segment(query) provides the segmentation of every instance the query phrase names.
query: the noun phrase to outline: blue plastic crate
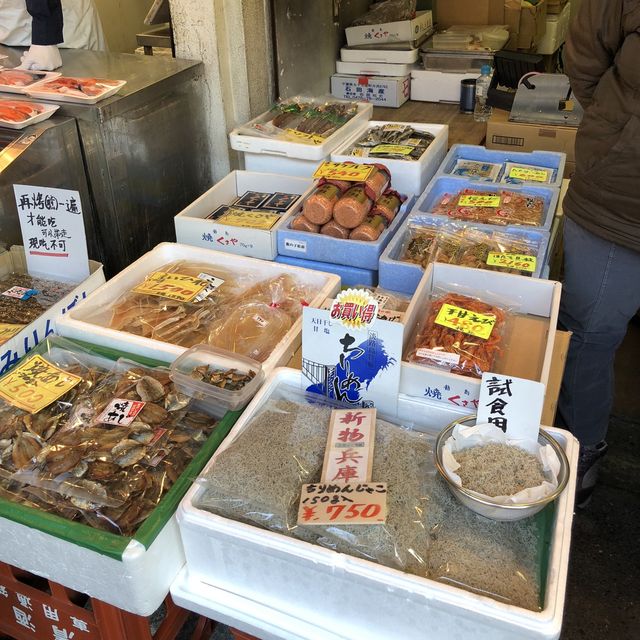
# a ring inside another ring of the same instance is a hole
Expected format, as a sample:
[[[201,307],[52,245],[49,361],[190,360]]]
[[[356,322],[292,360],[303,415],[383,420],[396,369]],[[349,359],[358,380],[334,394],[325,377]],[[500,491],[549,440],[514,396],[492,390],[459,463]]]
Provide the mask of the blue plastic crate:
[[[403,230],[394,237],[385,250],[380,260],[379,275],[380,287],[412,296],[425,272],[420,265],[399,260],[406,229],[409,225],[426,226],[443,226],[453,221],[443,216],[431,215],[412,215],[408,217]],[[536,271],[531,276],[537,278],[542,278],[547,261],[547,251],[549,243],[549,232],[540,228],[534,228],[519,226],[511,226],[501,227],[494,225],[463,223],[475,229],[487,232],[497,231],[518,239],[524,239],[538,244],[537,261]]]
[[[278,255],[333,264],[351,266],[371,270],[377,272],[380,257],[385,248],[402,224],[415,199],[412,197],[405,201],[397,215],[391,224],[375,242],[339,239],[317,233],[292,230],[289,225],[279,230],[277,235]]]
[[[566,153],[544,151],[520,152],[490,150],[483,146],[457,144],[452,146],[440,167],[436,176],[460,177],[451,175],[457,161],[461,159],[482,162],[501,164],[511,162],[537,166],[555,170],[555,178],[551,183],[527,182],[522,184],[529,186],[541,186],[557,188],[561,188],[566,162]],[[462,177],[475,182],[482,182],[481,179]],[[494,184],[499,184],[502,177],[502,171],[500,175]],[[520,185],[508,184],[503,184],[508,188]]]
[[[378,271],[358,268],[356,267],[309,260],[278,255],[274,261],[285,264],[334,274],[341,277],[342,286],[352,286],[356,285],[377,286],[378,282]]]
[[[543,224],[538,227],[526,225],[508,225],[512,226],[521,226],[528,229],[543,228],[549,232],[557,209],[559,198],[559,190],[553,187],[545,186],[524,186],[502,185],[491,183],[476,182],[463,178],[444,176],[437,176],[431,182],[425,191],[420,197],[411,211],[411,215],[427,214],[431,213],[442,197],[447,193],[454,194],[468,188],[492,194],[499,194],[502,190],[520,193],[525,195],[541,197],[544,202]],[[501,225],[490,225],[497,228],[505,228]],[[440,216],[452,220],[446,216]]]

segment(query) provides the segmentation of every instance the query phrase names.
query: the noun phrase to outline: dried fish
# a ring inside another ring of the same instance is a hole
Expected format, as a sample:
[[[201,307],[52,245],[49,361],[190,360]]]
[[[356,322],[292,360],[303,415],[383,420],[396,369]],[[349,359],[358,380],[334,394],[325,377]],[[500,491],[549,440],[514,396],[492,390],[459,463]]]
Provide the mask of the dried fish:
[[[157,402],[164,398],[165,392],[164,386],[156,379],[150,376],[143,376],[138,382],[135,387],[137,393],[140,399],[145,402]]]
[[[13,444],[12,457],[13,463],[17,469],[21,469],[27,466],[31,461],[39,452],[41,450],[42,446],[38,439],[31,434],[23,433],[18,435]]]
[[[145,450],[144,446],[135,440],[128,439],[120,442],[114,447],[111,452],[113,460],[115,463],[122,467],[130,466],[140,461],[145,455]]]

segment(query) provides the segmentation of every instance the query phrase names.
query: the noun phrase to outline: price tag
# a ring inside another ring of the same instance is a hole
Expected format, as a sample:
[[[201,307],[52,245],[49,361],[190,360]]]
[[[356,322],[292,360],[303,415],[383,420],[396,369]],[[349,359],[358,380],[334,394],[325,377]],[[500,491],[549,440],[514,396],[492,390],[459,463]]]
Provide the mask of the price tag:
[[[454,330],[486,340],[489,338],[495,325],[496,320],[496,316],[482,314],[449,304],[443,304],[436,318],[435,323]]]
[[[38,355],[33,355],[0,379],[0,397],[9,403],[32,414],[37,413],[48,406],[73,388],[82,381],[81,377],[70,373],[57,367]]]
[[[371,149],[370,154],[385,154],[406,155],[410,155],[415,149],[413,146],[405,145],[381,144],[376,146]]]
[[[1,293],[2,296],[9,297],[21,300],[28,300],[33,296],[39,294],[38,290],[15,286]]]
[[[11,338],[18,334],[26,325],[22,324],[14,324],[0,323],[0,345],[7,341]]]
[[[249,228],[268,230],[272,228],[280,218],[280,214],[276,213],[258,210],[246,210],[236,209],[232,207],[223,215],[218,220],[219,223],[224,225]]]
[[[498,208],[501,203],[501,196],[485,195],[464,195],[459,198],[458,206],[481,207],[487,207]]]
[[[182,274],[162,272],[153,272],[141,283],[133,289],[133,292],[167,298],[184,302],[191,302],[210,284],[205,280]]]
[[[334,179],[352,182],[364,182],[376,168],[372,165],[361,164],[361,165],[349,163],[325,162],[318,167],[313,175],[314,180],[322,178],[329,179]]]
[[[548,178],[548,173],[545,169],[540,169],[521,167],[512,167],[509,174],[509,178],[519,179],[524,181],[547,182]]]
[[[285,129],[286,133],[291,137],[314,145],[319,145],[324,143],[326,139],[322,136],[315,134],[311,134],[303,132],[293,129]]]
[[[307,249],[307,245],[306,241],[302,240],[298,240],[287,238],[285,238],[284,243],[285,248],[294,251],[302,253],[306,253]]]
[[[447,352],[438,349],[420,348],[416,350],[416,355],[418,358],[422,358],[434,360],[446,365],[454,366],[459,364],[460,360],[460,355],[455,353]]]
[[[486,264],[490,266],[496,266],[501,268],[516,269],[522,271],[535,272],[537,264],[537,257],[521,254],[508,253],[490,252],[487,258]]]
[[[385,523],[387,515],[387,483],[366,483],[341,485],[320,483],[303,485],[298,514],[298,525],[355,524],[362,525]]]

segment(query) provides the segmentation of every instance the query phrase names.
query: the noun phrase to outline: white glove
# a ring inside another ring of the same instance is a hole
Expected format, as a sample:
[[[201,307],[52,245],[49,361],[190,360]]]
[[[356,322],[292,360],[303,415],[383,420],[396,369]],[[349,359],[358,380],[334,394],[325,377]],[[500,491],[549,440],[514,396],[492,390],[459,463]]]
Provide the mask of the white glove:
[[[21,65],[17,68],[22,69],[40,71],[51,71],[60,67],[62,62],[59,50],[56,45],[32,45],[29,49],[21,58]]]

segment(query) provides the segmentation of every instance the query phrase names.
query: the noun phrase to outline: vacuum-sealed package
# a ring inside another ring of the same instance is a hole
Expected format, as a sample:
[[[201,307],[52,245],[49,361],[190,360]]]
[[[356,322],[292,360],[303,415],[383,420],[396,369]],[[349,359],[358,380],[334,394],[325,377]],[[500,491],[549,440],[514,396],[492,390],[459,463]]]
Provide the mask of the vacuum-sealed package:
[[[479,299],[457,293],[446,293],[433,296],[424,312],[424,320],[418,323],[417,334],[407,355],[409,362],[445,369],[453,373],[480,379],[485,371],[493,371],[494,361],[504,348],[504,342],[508,313],[500,307],[483,302]]]
[[[368,129],[366,133],[346,151],[347,155],[358,157],[367,157],[372,159],[390,159],[412,161],[419,160],[423,154],[434,140],[435,136],[427,132],[416,129],[408,125],[398,124],[383,124]]]
[[[417,264],[424,268],[431,262],[434,251],[436,247],[436,241],[438,234],[438,228],[434,226],[426,226],[409,224],[406,231],[399,253],[399,260],[405,262]]]

